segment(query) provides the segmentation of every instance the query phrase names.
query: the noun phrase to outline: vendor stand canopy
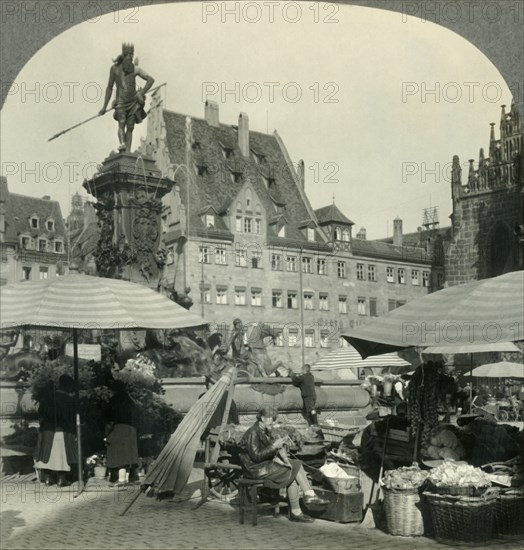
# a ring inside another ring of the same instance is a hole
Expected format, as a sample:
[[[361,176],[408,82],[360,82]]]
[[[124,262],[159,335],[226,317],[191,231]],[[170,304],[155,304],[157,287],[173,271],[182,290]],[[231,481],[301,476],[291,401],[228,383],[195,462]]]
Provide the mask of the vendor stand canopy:
[[[524,271],[516,271],[492,278],[446,288],[410,302],[364,325],[342,334],[345,339],[356,348],[363,358],[414,346],[423,348],[444,344],[461,345],[524,341]]]
[[[396,353],[382,354],[384,355],[362,359],[358,351],[351,346],[336,349],[327,354],[311,367],[312,373],[320,379],[331,380],[358,380],[359,368],[382,369],[390,367],[410,369],[412,364],[399,357]]]
[[[78,456],[82,457],[80,420],[78,409],[78,330],[89,329],[133,330],[140,329],[169,329],[199,326],[207,323],[203,318],[183,308],[166,297],[142,285],[120,280],[96,277],[74,273],[63,277],[18,283],[2,287],[0,291],[0,321],[2,330],[18,327],[42,327],[60,330],[72,330],[73,338],[74,371],[76,386]],[[83,489],[81,461],[78,461],[80,493]]]
[[[505,361],[501,361],[499,362],[482,365],[472,370],[471,375],[475,377],[496,378],[524,378],[524,363],[516,363]]]

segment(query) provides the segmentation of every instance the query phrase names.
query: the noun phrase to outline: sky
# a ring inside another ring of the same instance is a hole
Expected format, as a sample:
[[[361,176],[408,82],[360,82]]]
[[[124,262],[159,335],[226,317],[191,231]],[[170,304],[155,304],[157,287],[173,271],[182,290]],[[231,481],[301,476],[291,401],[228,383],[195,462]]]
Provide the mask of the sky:
[[[49,195],[60,202],[64,217],[70,212],[71,197],[76,191],[87,196],[80,185],[117,146],[116,123],[108,113],[48,143],[50,136],[96,114],[101,107],[112,60],[121,52],[121,42],[133,42],[140,66],[155,78],[155,84],[168,83],[161,91],[167,109],[203,118],[205,98],[218,102],[221,123],[237,124],[239,112],[247,112],[251,129],[264,132],[278,130],[294,163],[303,158],[306,168],[306,192],[314,209],[334,202],[355,224],[355,232],[364,226],[370,239],[392,236],[393,218],[402,217],[405,233],[414,231],[422,224],[423,208],[438,207],[441,226],[448,226],[451,209],[450,166],[453,155],[459,155],[466,180],[468,159],[478,159],[479,147],[489,147],[489,122],[496,122],[497,136],[501,104],[511,105],[511,92],[492,62],[464,38],[438,25],[384,10],[344,5],[284,2],[270,9],[266,4],[210,2],[151,6],[116,12],[77,25],[52,40],[27,62],[16,80],[0,114],[0,164],[11,191],[36,196]],[[147,121],[135,129],[133,147],[145,133]]]

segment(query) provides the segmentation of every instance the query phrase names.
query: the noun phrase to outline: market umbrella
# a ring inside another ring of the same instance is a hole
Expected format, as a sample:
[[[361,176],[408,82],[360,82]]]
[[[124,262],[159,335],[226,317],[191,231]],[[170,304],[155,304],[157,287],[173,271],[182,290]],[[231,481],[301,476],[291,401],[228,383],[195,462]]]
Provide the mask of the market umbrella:
[[[450,344],[431,346],[422,351],[423,355],[469,354],[470,358],[470,376],[473,376],[473,354],[478,353],[497,353],[504,352],[523,353],[513,342],[480,342],[475,344]],[[470,384],[470,403],[472,400],[472,387]]]
[[[475,377],[498,378],[524,378],[524,364],[505,361],[501,361],[495,363],[485,364],[475,368],[470,374]]]
[[[227,390],[228,392],[223,421],[229,412],[236,373],[235,367],[230,367],[221,377],[189,410],[149,470],[143,484],[145,488],[151,488],[156,495],[166,494],[170,495],[178,493],[184,488],[188,481],[202,436],[206,431],[213,417]]]
[[[83,487],[81,460],[81,435],[80,418],[78,410],[78,330],[87,329],[110,329],[114,330],[139,329],[170,329],[203,325],[207,322],[201,317],[183,308],[162,295],[144,286],[126,281],[96,277],[74,273],[63,277],[18,283],[2,287],[0,291],[0,319],[3,329],[33,326],[64,330],[72,330],[73,337],[74,374],[76,385],[77,416],[76,420],[79,460],[78,469],[80,493]]]
[[[480,344],[524,340],[524,271],[516,271],[496,277],[472,282],[443,289],[412,301],[380,317],[374,319],[367,324],[346,332],[342,336],[357,349],[363,358],[413,346],[424,347],[450,343],[457,344]]]

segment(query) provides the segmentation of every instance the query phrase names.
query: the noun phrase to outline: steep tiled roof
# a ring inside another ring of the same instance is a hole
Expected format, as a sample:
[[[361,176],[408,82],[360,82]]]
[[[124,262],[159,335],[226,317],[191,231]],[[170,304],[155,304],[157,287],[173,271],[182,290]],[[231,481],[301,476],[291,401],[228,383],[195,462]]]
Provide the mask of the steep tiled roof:
[[[190,230],[192,234],[201,234],[206,230],[199,214],[207,205],[213,205],[219,213],[225,213],[245,183],[249,181],[267,214],[267,219],[272,219],[278,214],[283,214],[288,222],[286,229],[286,239],[282,238],[282,245],[291,241],[306,241],[306,235],[298,227],[298,221],[310,218],[312,212],[304,200],[296,182],[295,175],[287,162],[283,151],[276,134],[266,134],[250,130],[249,137],[250,150],[258,156],[258,163],[252,154],[245,158],[241,153],[238,143],[236,126],[221,124],[217,127],[208,124],[205,120],[192,117],[192,161],[198,168],[198,173],[192,172],[190,194]],[[163,112],[170,161],[174,164],[186,164],[185,139],[185,115],[165,110]],[[180,199],[185,203],[187,194],[185,170],[178,170],[176,176],[176,182],[180,187]],[[272,241],[279,240],[273,226],[267,225],[267,237]]]
[[[320,208],[315,211],[319,224],[322,225],[334,222],[345,225],[354,225],[354,222],[353,222],[345,216],[335,204],[333,204]]]
[[[428,254],[424,248],[417,246],[413,246],[405,245],[401,247],[380,241],[375,241],[359,239],[353,239],[351,247],[352,251],[355,256],[371,257],[379,259],[385,259],[403,261],[426,262],[430,264],[432,259],[430,254]]]
[[[20,234],[28,234],[35,238],[40,236],[50,238],[58,237],[65,240],[66,235],[65,226],[59,203],[53,200],[32,197],[9,192],[7,187],[7,183],[4,177],[1,186],[1,197],[5,202],[5,217],[6,223],[5,242],[18,242]],[[30,224],[30,217],[36,215],[40,221],[38,229],[33,229]],[[54,231],[48,231],[45,223],[48,218],[54,219]]]
[[[402,235],[402,240],[403,244],[411,246],[424,246],[428,238],[428,234],[426,230],[419,231],[410,233],[406,233]],[[451,241],[451,227],[443,227],[435,230],[435,232],[431,232],[432,237],[441,237],[445,241]],[[389,243],[393,243],[393,237],[386,238],[379,239],[380,242]]]

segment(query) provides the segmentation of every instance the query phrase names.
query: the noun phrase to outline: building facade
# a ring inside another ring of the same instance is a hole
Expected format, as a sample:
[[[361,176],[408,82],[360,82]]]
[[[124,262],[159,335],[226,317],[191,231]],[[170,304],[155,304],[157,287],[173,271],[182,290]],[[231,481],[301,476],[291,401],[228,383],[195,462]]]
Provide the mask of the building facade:
[[[280,136],[250,131],[248,116],[241,112],[237,125],[220,124],[217,104],[206,102],[204,119],[189,117],[163,109],[160,100],[154,100],[148,119],[148,133],[141,146],[141,153],[153,157],[163,174],[177,183],[164,199],[163,242],[168,252],[164,283],[179,292],[190,286],[194,309],[211,322],[212,328],[227,335],[236,317],[246,324],[262,322],[271,326],[277,345],[267,348],[271,356],[296,367],[303,361],[314,363],[330,348],[341,345],[340,333],[430,291],[443,282],[442,262],[436,262],[432,252],[421,246],[402,245],[402,220],[396,222],[396,243],[367,241],[362,230],[357,238],[352,235],[353,222],[334,204],[316,210],[312,208],[305,191],[303,160],[294,166]]]
[[[522,151],[522,132],[519,111],[514,103],[508,113],[502,105],[500,125],[500,139],[495,139],[495,123],[491,123],[489,147],[489,156],[485,156],[484,149],[480,149],[478,165],[475,169],[474,159],[469,160],[469,170],[467,181],[463,182],[459,156],[453,157],[452,180],[452,239],[446,252],[445,270],[447,282],[451,285],[499,275],[506,272],[524,268],[524,187],[524,167]]]
[[[1,258],[0,285],[22,281],[46,279],[64,274],[67,270],[67,238],[65,226],[59,203],[50,199],[50,197],[37,198],[9,192],[8,183],[6,177],[0,177],[0,246]]]

